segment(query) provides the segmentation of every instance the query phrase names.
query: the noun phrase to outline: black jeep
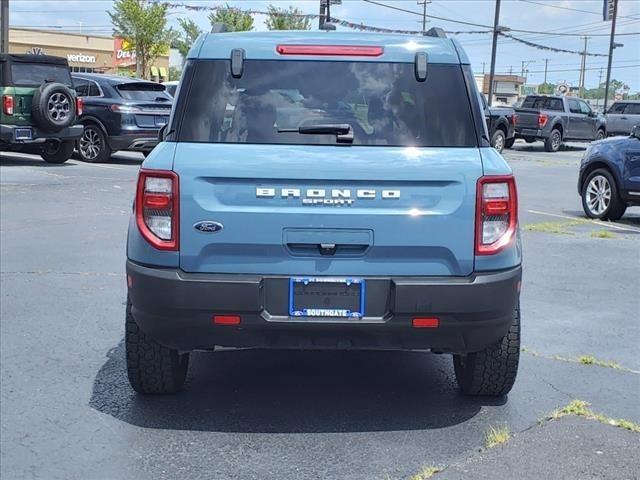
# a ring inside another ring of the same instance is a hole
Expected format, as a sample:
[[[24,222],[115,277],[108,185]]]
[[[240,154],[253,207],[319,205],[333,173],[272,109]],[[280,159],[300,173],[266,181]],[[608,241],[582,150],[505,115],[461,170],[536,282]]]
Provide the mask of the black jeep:
[[[0,151],[16,151],[41,155],[44,160],[50,163],[63,163],[71,157],[77,140],[81,135],[83,130],[82,125],[75,125],[77,116],[82,112],[82,101],[76,98],[67,61],[63,58],[45,55],[32,55],[0,54],[0,95],[2,99],[2,109],[0,113]]]

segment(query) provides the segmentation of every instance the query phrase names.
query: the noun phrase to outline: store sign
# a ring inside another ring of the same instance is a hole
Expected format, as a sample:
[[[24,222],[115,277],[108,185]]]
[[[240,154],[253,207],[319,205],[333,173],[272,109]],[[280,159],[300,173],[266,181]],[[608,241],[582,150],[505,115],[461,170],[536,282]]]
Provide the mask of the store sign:
[[[43,49],[40,47],[35,46],[33,47],[32,47],[25,52],[26,54],[39,55],[44,55],[45,53],[44,49]]]
[[[67,60],[70,62],[95,64],[96,62],[96,57],[92,55],[87,55],[80,53],[76,54],[67,54]]]
[[[136,55],[134,51],[130,51],[129,47],[129,43],[125,40],[121,38],[114,38],[114,60],[116,66],[130,65],[136,63]]]

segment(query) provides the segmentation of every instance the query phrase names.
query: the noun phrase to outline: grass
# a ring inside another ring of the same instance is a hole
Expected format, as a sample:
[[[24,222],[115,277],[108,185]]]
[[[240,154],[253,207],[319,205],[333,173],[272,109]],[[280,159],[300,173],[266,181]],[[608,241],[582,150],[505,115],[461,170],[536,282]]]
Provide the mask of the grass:
[[[591,237],[596,238],[610,239],[615,237],[615,234],[607,230],[600,230],[591,233]]]
[[[558,355],[546,355],[538,352],[525,346],[521,347],[521,352],[529,354],[533,356],[538,357],[555,360],[572,363],[577,363],[589,366],[593,365],[605,368],[609,368],[639,374],[640,372],[625,367],[614,361],[601,360],[591,355],[582,355],[576,358],[572,357],[566,357]]]
[[[589,408],[590,404],[582,400],[576,399],[567,405],[552,412],[550,416],[546,417],[543,421],[562,418],[562,417],[570,415],[580,416],[591,420],[595,420],[607,425],[609,425],[624,429],[636,433],[640,433],[640,425],[624,419],[616,419],[597,413],[595,413]]]
[[[442,471],[442,468],[438,467],[431,466],[427,466],[422,468],[419,472],[411,476],[409,480],[426,480],[432,478],[436,474]]]
[[[508,427],[504,426],[495,428],[496,427],[491,426],[488,431],[485,438],[485,448],[492,448],[496,446],[504,444],[508,441],[510,437],[510,433]]]
[[[525,225],[524,228],[527,231],[549,233],[555,234],[570,235],[574,234],[568,230],[569,227],[576,226],[587,222],[583,220],[571,220],[573,221],[557,222],[545,222]]]

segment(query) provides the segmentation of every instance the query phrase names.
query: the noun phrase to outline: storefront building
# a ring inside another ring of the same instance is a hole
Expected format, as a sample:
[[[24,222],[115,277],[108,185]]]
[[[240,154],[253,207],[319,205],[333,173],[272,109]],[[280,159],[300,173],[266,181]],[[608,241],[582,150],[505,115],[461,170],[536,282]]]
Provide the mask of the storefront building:
[[[136,69],[135,54],[125,50],[126,44],[119,38],[90,35],[78,33],[68,33],[22,28],[9,28],[9,53],[21,53],[54,55],[67,58],[71,71],[76,72],[105,73],[135,76]],[[150,67],[150,79],[157,81],[168,81],[169,54],[156,58]]]

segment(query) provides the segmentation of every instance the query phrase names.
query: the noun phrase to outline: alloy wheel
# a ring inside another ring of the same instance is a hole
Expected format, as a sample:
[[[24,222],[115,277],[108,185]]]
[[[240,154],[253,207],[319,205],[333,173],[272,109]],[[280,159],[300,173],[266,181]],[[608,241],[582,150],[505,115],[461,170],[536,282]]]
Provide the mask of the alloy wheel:
[[[70,102],[68,96],[62,93],[55,93],[50,96],[47,104],[48,112],[50,117],[53,121],[57,123],[61,123],[65,121],[68,117],[70,113]]]
[[[595,175],[590,181],[586,190],[586,202],[589,209],[595,216],[600,216],[608,209],[611,202],[611,195],[612,193],[611,186],[607,178],[601,175]]]
[[[102,148],[102,142],[99,134],[93,127],[85,127],[85,128],[79,142],[79,149],[83,158],[90,160],[97,158]]]
[[[554,131],[552,135],[551,141],[552,147],[554,151],[560,148],[561,138],[559,132],[555,131]]]

